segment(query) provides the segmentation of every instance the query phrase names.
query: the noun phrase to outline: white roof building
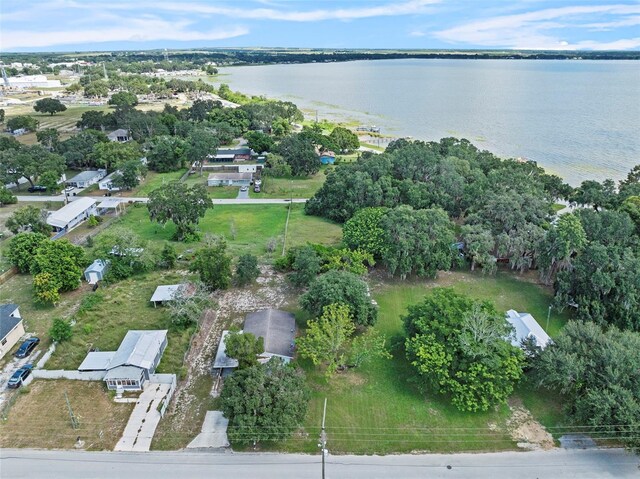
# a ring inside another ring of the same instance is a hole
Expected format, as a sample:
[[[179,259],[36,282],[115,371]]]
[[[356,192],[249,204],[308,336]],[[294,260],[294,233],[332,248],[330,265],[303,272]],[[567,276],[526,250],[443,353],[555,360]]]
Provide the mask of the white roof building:
[[[96,200],[88,197],[83,197],[71,202],[58,210],[53,212],[46,218],[46,223],[58,229],[63,229],[75,226],[77,224],[88,217],[90,215],[96,213]]]
[[[161,285],[157,287],[150,300],[155,306],[159,303],[161,303],[174,300],[178,293],[188,288],[188,284],[176,284],[174,285]]]
[[[547,346],[551,339],[548,335],[533,317],[530,313],[519,313],[513,309],[506,312],[506,319],[515,328],[515,336],[510,337],[512,345],[520,347],[524,339],[533,338],[538,346],[543,349]]]

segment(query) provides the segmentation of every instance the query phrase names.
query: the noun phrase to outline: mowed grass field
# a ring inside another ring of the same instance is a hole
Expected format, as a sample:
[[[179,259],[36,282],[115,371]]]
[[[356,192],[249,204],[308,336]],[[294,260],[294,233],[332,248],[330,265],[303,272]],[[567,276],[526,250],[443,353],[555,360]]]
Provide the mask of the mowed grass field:
[[[217,205],[212,209],[208,210],[204,218],[200,221],[199,228],[202,234],[208,233],[225,237],[231,254],[236,255],[250,253],[260,256],[264,255],[267,242],[273,238],[278,242],[277,252],[281,251],[289,205]],[[323,242],[336,245],[341,239],[341,226],[317,217],[303,215],[303,205],[292,205],[292,209],[287,236],[287,247],[313,242]],[[175,225],[169,223],[164,226],[150,221],[147,208],[142,205],[130,207],[127,213],[116,224],[129,228],[144,238],[151,241],[170,241],[175,231]],[[198,243],[174,243],[179,251],[200,247]]]
[[[393,356],[392,360],[377,359],[360,368],[336,375],[328,382],[308,363],[302,360],[301,365],[307,371],[312,397],[304,431],[308,436],[300,434],[278,447],[289,451],[316,452],[324,398],[328,398],[327,415],[328,444],[332,453],[382,454],[421,451],[437,452],[492,451],[516,449],[505,424],[511,413],[506,405],[486,413],[464,413],[451,406],[447,398],[432,391],[421,391],[413,380],[415,375],[404,355],[404,335],[401,318],[406,312],[408,306],[419,302],[436,286],[447,286],[473,297],[492,300],[501,311],[511,308],[529,312],[541,319],[541,312],[546,314],[551,295],[549,291],[525,280],[517,279],[512,273],[500,273],[493,278],[467,272],[441,273],[437,280],[393,281],[373,280],[372,293],[379,305],[379,318],[375,328],[385,335]],[[525,384],[515,392],[544,424],[557,425],[560,420],[560,400]],[[567,319],[567,315],[551,315],[552,335],[556,333]]]
[[[83,442],[80,448],[88,450],[112,450],[122,434],[135,404],[129,403],[114,403],[103,382],[99,381],[47,380],[37,379],[18,393],[14,403],[6,420],[0,422],[0,447],[6,448],[13,447],[56,449],[73,449],[79,439]],[[65,394],[79,423],[79,427],[75,430],[71,424]]]
[[[255,193],[251,187],[250,191],[250,197],[255,198],[311,198],[315,193],[323,184],[326,178],[325,172],[327,167],[322,167],[318,173],[309,177],[298,177],[276,178],[265,176],[262,177],[261,193]]]

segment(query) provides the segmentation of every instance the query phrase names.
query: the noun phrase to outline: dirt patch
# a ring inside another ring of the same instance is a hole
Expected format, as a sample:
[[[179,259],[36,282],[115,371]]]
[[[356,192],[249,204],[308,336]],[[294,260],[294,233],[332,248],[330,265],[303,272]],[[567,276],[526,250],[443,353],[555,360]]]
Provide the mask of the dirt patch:
[[[525,408],[520,400],[516,399],[509,400],[509,406],[512,413],[506,424],[507,429],[511,435],[512,439],[517,442],[518,447],[525,449],[535,450],[540,449],[546,450],[554,448],[554,441],[552,436],[540,423],[535,420],[530,412]]]
[[[360,386],[364,385],[368,380],[362,375],[353,371],[348,371],[343,373],[336,375],[336,378],[339,378],[341,381],[343,383],[350,386]]]

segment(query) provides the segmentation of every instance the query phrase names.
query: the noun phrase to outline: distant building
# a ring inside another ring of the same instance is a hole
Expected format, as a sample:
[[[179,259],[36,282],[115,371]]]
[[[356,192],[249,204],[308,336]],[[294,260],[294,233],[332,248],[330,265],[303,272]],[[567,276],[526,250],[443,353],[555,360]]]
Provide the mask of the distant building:
[[[101,259],[96,259],[92,264],[85,269],[84,274],[85,280],[90,284],[94,284],[103,279],[105,274],[108,270],[109,262]]]
[[[98,187],[100,190],[104,190],[112,192],[114,191],[118,191],[121,189],[118,187],[113,185],[113,181],[116,175],[120,174],[119,170],[113,172],[101,179],[98,183]]]
[[[104,380],[111,391],[120,388],[126,390],[142,390],[145,383],[155,371],[160,361],[167,344],[167,330],[130,330],[126,334],[117,351],[113,352],[90,352],[77,370],[82,371],[106,371]]]
[[[127,142],[130,140],[130,136],[128,130],[122,129],[118,129],[108,134],[107,137],[110,141],[121,142]]]
[[[208,178],[207,182],[208,186],[249,186],[251,183],[253,177],[252,173],[211,173]]]
[[[285,362],[289,362],[293,357],[295,343],[294,343],[296,331],[295,318],[293,314],[283,311],[270,309],[260,311],[248,314],[245,320],[243,333],[250,333],[257,337],[263,337],[265,351],[259,355],[258,360],[263,363],[268,361],[272,357],[276,356],[282,358]]]
[[[515,335],[511,337],[511,343],[515,346],[521,347],[522,341],[530,338],[534,339],[537,345],[538,346],[543,349],[548,345],[550,338],[547,334],[533,317],[530,313],[519,313],[513,309],[506,312],[506,319],[513,327],[515,331]]]
[[[67,185],[74,186],[80,188],[84,188],[92,185],[99,182],[103,178],[106,176],[106,169],[99,169],[97,170],[90,170],[84,171],[78,174],[70,179],[66,181]]]
[[[58,231],[67,230],[73,228],[91,216],[97,214],[96,200],[88,197],[82,197],[53,212],[47,217],[46,222]]]
[[[12,349],[25,333],[23,322],[20,314],[18,305],[13,303],[0,305],[0,359],[8,352]]]
[[[62,86],[60,80],[50,80],[44,75],[26,75],[24,76],[8,77],[8,83],[10,88],[57,88]]]
[[[217,150],[215,155],[208,155],[207,159],[210,162],[222,162],[245,161],[249,160],[257,154],[249,147],[241,147],[239,148],[221,148]]]

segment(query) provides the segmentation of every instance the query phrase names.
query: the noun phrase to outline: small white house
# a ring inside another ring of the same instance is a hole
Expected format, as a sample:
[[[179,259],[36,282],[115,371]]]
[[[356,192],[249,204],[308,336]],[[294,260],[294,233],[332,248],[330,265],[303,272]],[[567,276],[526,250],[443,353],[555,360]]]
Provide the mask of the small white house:
[[[13,303],[0,305],[0,358],[10,351],[25,333],[23,322],[20,314],[18,305]]]
[[[106,169],[99,169],[97,170],[92,170],[84,171],[75,176],[69,180],[65,181],[68,185],[73,186],[80,188],[84,188],[92,185],[99,182],[103,178],[106,176]]]
[[[249,186],[252,180],[252,173],[244,172],[246,173],[211,173],[208,178],[207,182],[208,186]]]
[[[121,174],[118,170],[111,173],[100,180],[97,187],[101,190],[112,191],[118,191],[121,189],[118,187],[113,185],[113,180],[116,175]]]
[[[519,313],[513,309],[506,312],[506,319],[513,327],[515,331],[515,335],[510,338],[512,345],[520,347],[525,339],[533,338],[538,346],[543,349],[547,346],[551,339],[548,335],[533,317],[530,313]]]
[[[94,284],[103,279],[105,274],[108,270],[109,262],[101,259],[96,259],[92,264],[85,269],[84,274],[85,280],[90,284]]]
[[[88,197],[83,197],[71,202],[58,210],[53,212],[46,218],[46,223],[54,227],[56,231],[68,230],[76,226],[91,216],[97,216],[96,200]]]
[[[118,129],[106,135],[108,136],[106,137],[111,141],[123,142],[127,142],[131,139],[130,138],[128,130],[122,129]]]

